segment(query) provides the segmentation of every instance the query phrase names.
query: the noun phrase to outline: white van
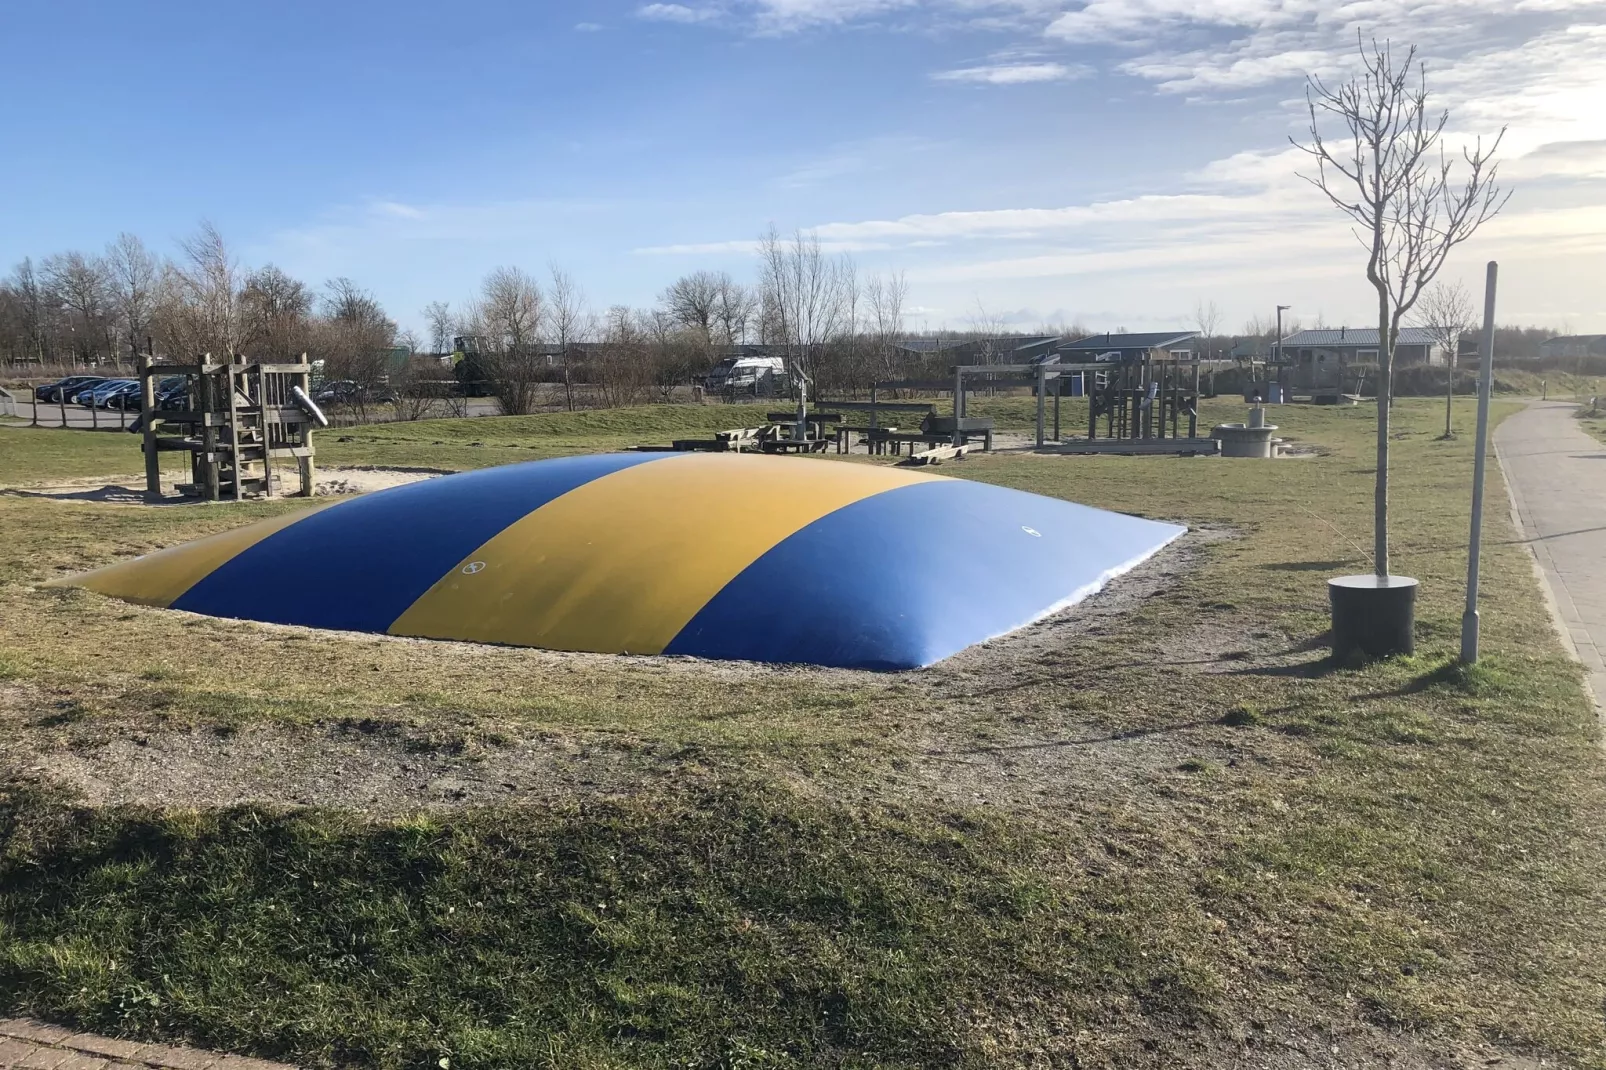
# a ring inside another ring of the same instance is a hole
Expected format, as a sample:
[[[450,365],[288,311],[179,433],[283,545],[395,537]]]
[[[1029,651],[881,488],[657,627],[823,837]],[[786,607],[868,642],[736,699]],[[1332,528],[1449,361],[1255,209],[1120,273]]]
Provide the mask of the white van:
[[[784,384],[786,375],[784,358],[774,357],[733,356],[722,359],[708,374],[705,380],[705,388],[711,392],[723,392],[731,390],[751,390],[759,392],[780,387]]]

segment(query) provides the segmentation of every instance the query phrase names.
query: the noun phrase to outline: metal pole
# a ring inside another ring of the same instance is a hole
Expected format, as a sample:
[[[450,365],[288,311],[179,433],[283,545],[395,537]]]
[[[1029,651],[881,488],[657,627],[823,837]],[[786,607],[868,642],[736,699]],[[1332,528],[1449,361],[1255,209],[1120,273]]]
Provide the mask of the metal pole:
[[[1487,267],[1487,273],[1478,404],[1466,598],[1466,606],[1462,619],[1460,659],[1463,663],[1470,664],[1477,662],[1479,651],[1479,615],[1477,607],[1481,548],[1481,526],[1487,450],[1488,414],[1491,392],[1497,274],[1497,263],[1491,260]]]
[[[1274,344],[1274,362],[1281,366],[1283,359],[1283,344],[1282,313],[1292,306],[1277,305],[1276,310],[1277,326]],[[1251,378],[1253,378],[1253,363],[1251,359]]]

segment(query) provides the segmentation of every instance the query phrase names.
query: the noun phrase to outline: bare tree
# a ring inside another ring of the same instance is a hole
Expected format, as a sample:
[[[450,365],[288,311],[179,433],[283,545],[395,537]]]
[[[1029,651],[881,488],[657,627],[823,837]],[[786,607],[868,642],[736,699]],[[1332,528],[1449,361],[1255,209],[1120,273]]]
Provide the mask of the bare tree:
[[[758,298],[754,291],[734,281],[725,273],[721,273],[714,311],[714,320],[718,325],[718,344],[726,346],[740,345],[746,341],[750,322],[758,306]]]
[[[1460,338],[1473,328],[1475,311],[1471,297],[1463,285],[1458,283],[1435,282],[1422,293],[1415,317],[1419,325],[1430,332],[1435,342],[1446,354],[1447,382],[1444,439],[1453,438],[1452,416],[1455,375]]]
[[[155,330],[166,353],[188,359],[207,352],[224,361],[239,351],[241,343],[241,317],[239,268],[218,229],[204,221],[196,233],[179,242],[185,257],[181,263],[165,263],[157,290]]]
[[[25,258],[14,270],[5,287],[13,295],[19,332],[22,337],[22,351],[28,354],[28,358],[43,364],[48,356],[47,330],[48,311],[43,286],[30,259]]]
[[[549,267],[551,278],[547,317],[553,341],[557,344],[562,368],[566,408],[572,412],[575,407],[571,347],[583,337],[588,317],[585,296],[571,275],[553,263]]]
[[[1377,294],[1379,366],[1374,533],[1374,570],[1381,579],[1389,576],[1388,510],[1390,421],[1393,364],[1399,327],[1452,251],[1502,208],[1508,199],[1496,182],[1495,158],[1504,130],[1485,148],[1482,137],[1461,152],[1466,174],[1458,179],[1441,139],[1450,113],[1430,111],[1425,70],[1412,47],[1399,62],[1388,43],[1359,44],[1363,70],[1354,81],[1331,87],[1314,75],[1308,78],[1309,144],[1293,143],[1317,161],[1316,176],[1304,176],[1353,222],[1356,237],[1367,252],[1366,276]],[[1336,125],[1337,140],[1323,131]]]
[[[510,415],[523,415],[534,411],[540,374],[534,357],[544,310],[543,294],[536,280],[517,267],[499,267],[491,272],[484,281],[477,316],[482,325],[482,350],[480,358],[485,375],[504,413]]]
[[[673,400],[675,391],[707,368],[708,347],[706,339],[697,327],[686,325],[669,309],[657,309],[637,316],[638,330],[646,338],[650,350],[647,357],[651,381],[657,389],[660,402],[667,403]]]
[[[895,347],[903,334],[904,307],[908,290],[907,281],[902,272],[891,274],[884,279],[878,274],[871,275],[867,283],[868,324],[880,373],[888,378],[897,378],[900,370],[895,354]]]
[[[369,407],[388,386],[392,367],[392,351],[396,341],[397,327],[388,317],[375,297],[348,278],[340,277],[326,282],[324,299],[325,315],[317,347],[324,354],[326,378],[350,380],[355,386],[351,401],[360,418],[366,421]]]
[[[108,246],[104,260],[107,290],[112,309],[132,353],[138,352],[146,336],[155,313],[158,289],[160,284],[160,264],[137,236],[124,232]]]
[[[109,322],[109,296],[105,265],[97,258],[73,251],[46,257],[41,265],[47,299],[64,313],[74,339],[76,353],[87,363],[95,363],[99,358]]]
[[[731,282],[727,274],[708,271],[698,271],[675,280],[659,297],[666,312],[680,325],[699,332],[707,344],[712,344],[714,325],[717,319],[722,290],[728,292]]]
[[[775,341],[787,350],[790,368],[812,379],[816,370],[815,361],[821,346],[837,332],[843,311],[841,269],[824,255],[816,235],[796,231],[791,239],[783,239],[773,226],[760,240],[761,282],[767,330],[775,333]]]
[[[429,330],[432,353],[440,354],[450,352],[455,326],[455,319],[448,302],[434,301],[425,306],[422,312]]]
[[[247,274],[240,294],[241,350],[275,362],[288,362],[311,347],[312,313],[315,299],[306,284],[271,264]]]
[[[967,318],[967,326],[981,341],[980,362],[986,364],[996,363],[998,359],[999,341],[1006,327],[1006,322],[1001,314],[988,310],[977,295],[975,309]]]
[[[1203,341],[1214,338],[1222,317],[1219,307],[1214,300],[1208,302],[1201,300],[1196,302],[1194,313],[1194,320]]]

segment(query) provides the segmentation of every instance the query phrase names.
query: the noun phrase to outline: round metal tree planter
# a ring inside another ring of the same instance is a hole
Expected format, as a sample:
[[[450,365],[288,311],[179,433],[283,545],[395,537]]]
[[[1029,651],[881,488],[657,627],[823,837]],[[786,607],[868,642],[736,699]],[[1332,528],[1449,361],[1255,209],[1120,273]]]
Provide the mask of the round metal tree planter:
[[[1333,656],[1341,661],[1358,652],[1374,657],[1414,653],[1414,611],[1418,580],[1400,576],[1380,577],[1368,574],[1337,577],[1329,580]]]

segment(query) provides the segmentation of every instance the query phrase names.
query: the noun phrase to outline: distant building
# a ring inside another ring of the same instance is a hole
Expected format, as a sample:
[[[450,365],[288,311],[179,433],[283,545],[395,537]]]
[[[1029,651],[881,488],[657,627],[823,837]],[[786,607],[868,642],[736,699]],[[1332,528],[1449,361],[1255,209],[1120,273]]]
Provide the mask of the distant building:
[[[1333,401],[1344,395],[1362,393],[1362,384],[1374,376],[1379,360],[1379,332],[1375,329],[1340,329],[1304,330],[1282,339],[1280,361],[1285,370],[1281,380],[1291,396],[1309,395],[1316,401]],[[1446,365],[1448,354],[1427,328],[1401,328],[1396,340],[1395,367],[1425,364]]]
[[[1342,327],[1337,329],[1304,330],[1284,338],[1281,345],[1283,363],[1297,366],[1320,365],[1335,361],[1345,364],[1378,364],[1379,336],[1377,329],[1353,329]],[[1402,367],[1417,364],[1445,365],[1447,353],[1428,328],[1408,327],[1400,329],[1395,348],[1395,364]]]
[[[1058,335],[1020,336],[1007,335],[984,338],[911,337],[894,344],[894,352],[907,359],[920,360],[936,357],[946,364],[982,364],[1031,363],[1051,353],[1064,340]]]
[[[1542,359],[1557,359],[1578,358],[1592,356],[1606,356],[1606,335],[1588,335],[1562,336],[1546,340],[1540,344],[1540,355]]]
[[[1085,363],[1099,361],[1138,361],[1146,359],[1190,360],[1195,357],[1198,332],[1171,331],[1165,332],[1106,334],[1091,336],[1070,342],[1062,342],[1054,349],[1062,363]]]

